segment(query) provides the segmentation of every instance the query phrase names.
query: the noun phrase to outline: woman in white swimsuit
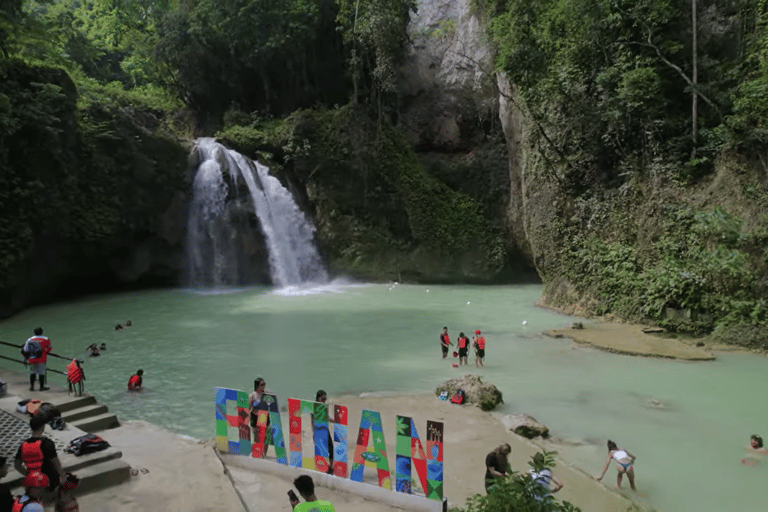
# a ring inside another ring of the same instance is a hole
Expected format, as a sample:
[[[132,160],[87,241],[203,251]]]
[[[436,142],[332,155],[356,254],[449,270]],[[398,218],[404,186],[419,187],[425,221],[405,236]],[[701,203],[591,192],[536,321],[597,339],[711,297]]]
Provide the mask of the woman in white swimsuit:
[[[605,466],[602,471],[601,475],[596,479],[600,481],[610,465],[611,460],[615,460],[617,464],[617,488],[621,488],[622,477],[626,473],[632,490],[636,490],[634,482],[634,475],[633,464],[636,457],[627,450],[623,448],[619,448],[613,441],[608,440],[607,445],[609,452]]]

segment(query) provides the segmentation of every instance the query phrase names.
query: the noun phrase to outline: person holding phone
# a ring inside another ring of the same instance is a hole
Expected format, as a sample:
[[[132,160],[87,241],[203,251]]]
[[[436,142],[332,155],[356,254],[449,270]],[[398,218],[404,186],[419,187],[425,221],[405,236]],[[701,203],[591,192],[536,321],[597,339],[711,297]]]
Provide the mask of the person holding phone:
[[[335,512],[335,509],[329,501],[319,500],[315,494],[314,487],[314,483],[311,477],[307,475],[301,475],[294,480],[294,485],[304,499],[305,503],[300,503],[298,498],[292,489],[288,491],[289,500],[294,512]]]

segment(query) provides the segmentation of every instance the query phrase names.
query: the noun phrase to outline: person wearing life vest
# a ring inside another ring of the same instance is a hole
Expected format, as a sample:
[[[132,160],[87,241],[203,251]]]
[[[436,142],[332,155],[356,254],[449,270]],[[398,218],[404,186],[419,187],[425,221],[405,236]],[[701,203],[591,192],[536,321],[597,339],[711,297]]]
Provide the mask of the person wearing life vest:
[[[294,480],[294,485],[305,502],[300,504],[297,496],[289,491],[289,501],[294,512],[336,512],[330,501],[323,500],[319,500],[315,494],[315,487],[312,478],[308,475],[301,475]]]
[[[47,354],[52,351],[51,343],[48,337],[43,335],[43,329],[37,326],[34,330],[34,336],[30,337],[25,344],[25,348],[30,341],[36,341],[42,350],[41,356],[34,358],[29,358],[27,362],[30,370],[30,391],[34,391],[34,384],[37,376],[39,376],[40,386],[39,390],[43,391],[51,389],[45,386],[46,380],[46,372]]]
[[[457,339],[459,362],[459,367],[463,364],[468,365],[468,352],[470,341],[462,331]]]
[[[48,419],[46,415],[34,415],[30,420],[30,426],[32,430],[32,436],[23,442],[17,451],[14,463],[15,469],[22,474],[27,474],[33,472],[42,472],[47,478],[50,483],[49,490],[53,491],[59,484],[63,474],[61,464],[57,455],[55,444],[52,440],[42,436]]]
[[[11,508],[12,512],[44,512],[42,500],[45,489],[51,485],[49,479],[45,474],[38,471],[34,471],[27,474],[23,482],[25,489],[25,495],[16,497]]]
[[[129,380],[128,385],[128,390],[137,392],[141,391],[143,382],[143,370],[139,369]]]
[[[439,336],[441,347],[443,360],[446,358],[449,350],[449,346],[452,345],[448,332],[448,328],[444,326],[442,331]]]
[[[475,361],[475,366],[480,367],[484,366],[483,361],[485,354],[485,347],[486,343],[485,339],[481,334],[481,330],[476,330],[473,344],[475,349],[476,356]]]

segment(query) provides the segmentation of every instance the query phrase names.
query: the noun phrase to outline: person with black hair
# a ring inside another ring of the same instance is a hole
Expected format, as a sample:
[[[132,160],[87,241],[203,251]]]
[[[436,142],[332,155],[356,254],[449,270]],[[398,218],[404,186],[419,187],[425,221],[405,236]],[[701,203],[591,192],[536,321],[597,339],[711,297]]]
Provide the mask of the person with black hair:
[[[295,512],[335,512],[335,509],[329,501],[319,500],[315,494],[315,488],[314,483],[311,477],[307,475],[302,475],[294,480],[294,485],[306,502],[301,504],[298,499],[293,499],[296,497],[289,492],[291,506]]]
[[[30,391],[34,390],[35,377],[39,377],[39,389],[43,391],[51,389],[45,386],[46,380],[46,372],[47,354],[52,351],[51,343],[48,337],[43,335],[43,329],[37,326],[34,330],[34,336],[30,337],[25,343],[23,350],[31,353],[30,347],[34,345],[39,346],[41,352],[34,356],[30,355],[26,363],[28,363],[30,372]]]
[[[0,512],[11,512],[14,500],[9,488],[6,484],[0,483]],[[7,457],[0,456],[0,479],[5,478],[8,473]]]
[[[128,385],[128,390],[138,392],[142,390],[143,380],[143,369],[139,369],[129,380]]]
[[[50,439],[42,436],[48,419],[46,415],[33,415],[30,421],[30,427],[32,431],[31,437],[24,441],[18,449],[15,457],[14,466],[17,471],[22,474],[28,474],[34,472],[42,472],[49,479],[49,490],[53,492],[59,484],[63,474],[61,464],[57,454],[54,442]]]
[[[447,357],[450,345],[452,345],[449,334],[448,335],[448,330],[447,326],[444,326],[442,331],[439,335],[439,337],[442,353],[442,358],[444,359]]]
[[[627,450],[623,448],[619,448],[612,440],[607,440],[608,455],[607,460],[604,468],[600,476],[596,478],[599,482],[601,480],[610,465],[611,460],[615,460],[617,471],[617,488],[621,488],[622,477],[626,473],[632,490],[636,490],[634,479],[634,472],[633,465],[636,457]]]
[[[749,455],[746,457],[741,459],[741,463],[749,466],[753,466],[759,462],[760,458],[754,455],[764,455],[768,454],[768,450],[763,445],[763,441],[761,436],[755,434],[755,435],[750,436],[750,444],[744,448]]]
[[[328,429],[328,437],[329,459],[329,467],[326,473],[329,474],[333,474],[333,458],[334,452],[333,437],[331,433],[332,426],[330,418],[331,414],[330,410],[331,406],[327,404],[327,393],[322,389],[317,391],[315,401],[323,403],[328,407],[328,417],[327,421]],[[312,417],[312,431],[314,436],[314,417]]]
[[[485,482],[485,487],[487,493],[490,489],[496,482],[496,479],[506,477],[510,469],[508,461],[508,456],[511,452],[511,447],[508,443],[504,443],[496,448],[486,456],[485,465],[486,465]]]
[[[534,483],[538,484],[534,491],[533,496],[537,501],[540,501],[549,494],[557,492],[563,488],[563,483],[556,478],[552,473],[551,469],[545,464],[545,457],[541,452],[537,452],[532,458],[532,468],[529,472],[529,476]],[[554,489],[550,489],[551,482],[554,482],[556,486]]]

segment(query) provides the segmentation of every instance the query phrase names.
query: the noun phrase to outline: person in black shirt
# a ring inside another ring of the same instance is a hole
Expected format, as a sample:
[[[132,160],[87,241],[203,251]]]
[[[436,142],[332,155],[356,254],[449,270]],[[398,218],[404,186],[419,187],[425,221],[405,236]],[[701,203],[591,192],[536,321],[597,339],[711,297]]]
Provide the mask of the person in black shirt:
[[[32,430],[32,436],[22,443],[16,454],[14,465],[18,472],[25,475],[32,471],[39,471],[45,474],[49,480],[49,491],[55,490],[61,482],[62,469],[54,443],[51,439],[43,437],[47,417],[43,415],[34,415],[30,420],[30,426]]]
[[[511,446],[506,443],[501,445],[500,445],[487,455],[485,463],[486,464],[485,483],[486,492],[488,492],[491,486],[495,483],[495,479],[507,476],[508,466],[509,466],[507,458],[511,451]]]

